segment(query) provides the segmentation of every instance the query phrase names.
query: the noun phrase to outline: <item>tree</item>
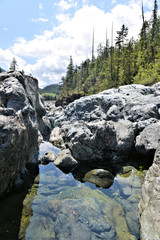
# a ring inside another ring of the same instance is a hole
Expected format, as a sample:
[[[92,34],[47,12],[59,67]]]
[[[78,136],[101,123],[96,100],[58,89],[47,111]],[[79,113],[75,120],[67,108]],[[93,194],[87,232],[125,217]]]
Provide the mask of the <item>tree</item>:
[[[128,34],[128,28],[124,26],[126,25],[123,24],[120,31],[117,31],[118,36],[116,38],[116,45],[118,45],[118,47],[120,50],[123,46],[124,48],[124,41]]]
[[[143,4],[143,0],[142,1],[142,19],[143,23],[142,27],[143,31],[142,32],[142,36],[141,37],[145,36],[144,37],[145,47],[145,50],[147,50],[147,43],[146,30],[146,23],[147,23],[144,18],[144,13]]]
[[[157,28],[156,30],[157,24],[157,13],[158,11],[157,0],[155,0],[154,3],[153,17],[152,28],[152,36],[151,40],[152,40],[151,46],[152,56],[152,62],[155,62],[155,40],[156,32]]]
[[[17,65],[18,67],[16,59],[14,58],[16,57],[14,57],[11,62],[9,70],[12,71],[16,71],[17,69]]]
[[[70,56],[70,61],[68,66],[67,69],[66,77],[64,78],[62,78],[62,85],[63,83],[62,91],[65,95],[69,95],[69,93],[73,88],[73,80],[74,68],[73,63],[72,56]]]
[[[116,44],[118,47],[117,62],[117,69],[116,73],[117,71],[116,78],[116,86],[119,81],[119,76],[120,64],[122,56],[124,56],[124,55],[121,51],[123,46],[123,51],[124,49],[124,41],[128,34],[128,28],[123,24],[120,31],[117,31],[118,36],[116,38]],[[123,67],[124,65],[124,61],[123,62]],[[124,58],[122,59],[124,60]]]

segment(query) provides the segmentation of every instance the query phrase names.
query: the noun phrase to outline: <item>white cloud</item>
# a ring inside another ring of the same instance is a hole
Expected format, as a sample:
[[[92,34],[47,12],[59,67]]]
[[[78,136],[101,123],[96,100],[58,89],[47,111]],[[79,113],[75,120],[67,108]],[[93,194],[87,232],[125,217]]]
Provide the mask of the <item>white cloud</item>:
[[[39,3],[39,9],[42,10],[43,10],[43,4],[41,3]]]
[[[73,7],[76,7],[77,3],[72,0],[68,0],[70,1],[68,2],[65,0],[60,0],[60,2],[59,3],[55,3],[54,6],[56,6],[61,7],[59,8],[63,11],[68,10]]]
[[[57,14],[56,17],[57,20],[61,23],[65,21],[68,21],[69,20],[69,16],[71,15],[67,14]]]
[[[112,4],[115,4],[117,1],[118,0],[112,0]]]
[[[35,19],[31,19],[32,22],[48,22],[48,19],[44,18],[39,18]]]
[[[7,70],[8,69],[13,58],[14,56],[15,58],[15,56],[11,50],[9,49],[4,50],[0,48],[0,65],[2,64],[6,66]],[[21,57],[17,56],[16,57],[17,63],[20,68],[20,69],[22,69],[21,67],[25,65],[26,63]]]
[[[17,60],[21,62],[20,66],[28,73],[30,73],[39,79],[39,83],[41,87],[54,83],[60,82],[61,78],[65,73],[69,60],[70,55],[72,55],[74,64],[79,64],[88,57],[91,58],[92,37],[93,27],[94,25],[95,33],[95,50],[99,43],[105,43],[106,29],[107,28],[109,41],[111,38],[111,32],[112,20],[114,25],[114,40],[116,36],[116,31],[120,30],[123,23],[129,28],[129,38],[133,36],[136,39],[142,25],[140,0],[136,2],[132,0],[128,5],[117,4],[109,13],[101,10],[94,6],[90,6],[86,5],[76,11],[74,15],[64,14],[66,15],[58,14],[55,16],[58,21],[58,25],[51,30],[47,30],[41,35],[35,35],[33,40],[28,41],[24,38],[19,38],[9,50],[4,51],[0,50],[0,61],[3,57],[5,62],[10,62],[13,56],[15,56]],[[63,10],[74,4],[73,0],[66,1],[62,0],[59,3]],[[34,58],[34,64],[27,64],[27,58]],[[148,16],[152,13],[148,12],[146,16]],[[23,63],[22,58],[26,59]],[[148,4],[148,0],[146,0],[146,4]]]
[[[6,27],[3,27],[4,32],[5,31],[6,31],[10,30]]]

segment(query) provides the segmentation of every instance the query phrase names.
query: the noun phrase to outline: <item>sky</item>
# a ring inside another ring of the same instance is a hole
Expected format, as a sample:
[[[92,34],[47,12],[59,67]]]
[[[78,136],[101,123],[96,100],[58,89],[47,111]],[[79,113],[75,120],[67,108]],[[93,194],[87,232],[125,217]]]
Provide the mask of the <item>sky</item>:
[[[116,31],[119,31],[123,23],[129,29],[128,38],[134,37],[134,39],[138,39],[138,35],[142,26],[141,7],[141,0],[80,0],[78,1],[72,0],[0,0],[0,7],[1,11],[0,18],[0,66],[7,71],[14,56],[16,58],[19,70],[23,69],[26,74],[30,74],[38,79],[40,88],[48,85],[61,82],[61,78],[65,75],[69,62],[70,56],[72,56],[74,65],[78,65],[87,58],[91,59],[93,29],[94,27],[95,55],[97,47],[100,43],[105,44],[107,31],[107,36],[110,42],[113,22],[114,40],[116,36]],[[154,0],[143,0],[145,15],[145,19],[149,19],[152,13]]]

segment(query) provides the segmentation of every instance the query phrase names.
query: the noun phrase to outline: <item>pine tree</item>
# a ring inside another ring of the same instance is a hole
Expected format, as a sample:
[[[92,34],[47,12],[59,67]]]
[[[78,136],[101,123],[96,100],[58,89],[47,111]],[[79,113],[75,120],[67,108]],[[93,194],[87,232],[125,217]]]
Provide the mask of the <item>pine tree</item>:
[[[70,56],[70,61],[68,66],[67,69],[66,77],[62,79],[63,83],[61,84],[63,84],[62,91],[64,94],[68,96],[70,93],[70,92],[73,88],[73,76],[74,68],[73,63],[72,56]]]
[[[154,0],[154,6],[153,15],[152,30],[152,36],[151,41],[152,41],[151,45],[152,57],[152,62],[155,62],[155,40],[156,32],[157,18],[158,7],[157,4],[157,0]]]
[[[144,36],[145,48],[146,51],[147,49],[147,43],[146,30],[146,22],[144,18],[144,13],[143,4],[143,0],[142,1],[142,19],[143,23],[142,28],[143,29],[142,36],[140,37]]]
[[[9,71],[16,71],[17,69],[17,65],[18,67],[17,62],[15,58],[14,56],[13,58],[10,65]]]

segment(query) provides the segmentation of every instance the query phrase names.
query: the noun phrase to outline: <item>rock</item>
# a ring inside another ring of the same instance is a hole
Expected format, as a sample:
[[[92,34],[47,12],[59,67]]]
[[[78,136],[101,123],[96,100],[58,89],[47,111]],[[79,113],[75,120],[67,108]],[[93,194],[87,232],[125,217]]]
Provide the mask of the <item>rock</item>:
[[[85,174],[84,179],[82,180],[96,184],[96,186],[104,188],[108,188],[113,184],[114,178],[114,177],[109,171],[101,169],[94,169]]]
[[[54,162],[56,158],[55,154],[52,152],[47,152],[43,154],[39,159],[39,164],[47,164],[51,162]]]
[[[158,147],[160,143],[160,122],[156,123],[154,123],[148,126],[141,132],[139,136],[137,136],[136,141],[136,146],[135,144],[136,149],[139,153],[146,154],[153,154]]]
[[[80,98],[67,106],[64,110],[55,115],[54,124],[55,127],[52,132],[50,141],[59,146],[66,147],[70,149],[74,158],[80,162],[107,159],[117,162],[122,161],[128,157],[135,149],[135,137],[136,139],[136,149],[139,153],[146,154],[142,150],[141,152],[138,141],[141,137],[142,131],[144,130],[152,124],[159,124],[160,100],[157,90],[157,85],[150,87],[135,84],[136,85],[123,86],[117,89],[113,89],[107,90],[95,95]]]
[[[66,172],[69,172],[76,167],[78,163],[71,155],[70,151],[67,149],[65,149],[61,151],[58,155],[55,161],[54,162],[55,165],[61,169]]]
[[[152,86],[145,86],[138,84],[134,84],[126,86],[122,86],[117,89],[110,89],[94,95],[83,97],[71,103],[62,111],[55,115],[54,122],[54,128],[52,134],[56,141],[64,147],[62,148],[69,148],[74,158],[84,165],[91,162],[99,162],[103,161],[106,165],[111,163],[115,166],[122,163],[130,164],[130,156],[136,156],[135,160],[141,167],[145,156],[146,161],[144,165],[148,165],[156,150],[159,146],[160,142],[160,82]],[[149,222],[154,222],[158,229],[158,217],[155,217],[156,221],[152,220],[155,215],[159,216],[158,201],[153,193],[157,192],[160,173],[159,172],[159,165],[155,161],[152,167],[148,172],[145,183],[143,188],[142,199],[140,206],[144,206],[140,211],[142,215],[140,218],[141,225],[142,239],[160,239],[158,230],[154,228],[152,223],[150,228],[149,226]],[[123,195],[127,198],[133,195],[132,186],[133,184],[135,188],[134,195],[139,194],[139,189],[134,185],[139,184],[137,179],[137,183],[131,174],[131,186],[125,186],[125,179],[119,181],[120,190]],[[144,214],[143,216],[143,208],[151,212]],[[147,229],[154,229],[154,233],[150,233]],[[153,204],[150,199],[149,195],[153,195]],[[154,209],[149,208],[150,204]],[[151,173],[155,176],[151,178]]]
[[[38,132],[39,129],[43,135],[43,131],[38,127],[40,126],[39,122],[42,119],[46,112],[41,98],[38,92],[38,81],[34,78],[23,74],[19,72],[14,72],[10,73],[1,73],[0,76],[0,179],[1,183],[0,190],[0,196],[2,196],[7,192],[9,192],[15,180],[15,185],[17,184],[18,180],[16,180],[20,174],[26,172],[26,168],[31,169],[33,165],[37,165],[38,161],[38,135],[41,136]]]
[[[63,140],[63,136],[61,134],[61,129],[57,127],[53,129],[50,136],[50,142],[55,146],[59,148],[65,148],[64,141]]]
[[[144,183],[142,186],[142,196],[139,205],[139,210],[140,230],[141,240],[150,240],[154,239],[156,240],[160,239],[160,230],[159,226],[160,212],[160,146],[156,151],[153,164],[149,169],[146,175]]]

